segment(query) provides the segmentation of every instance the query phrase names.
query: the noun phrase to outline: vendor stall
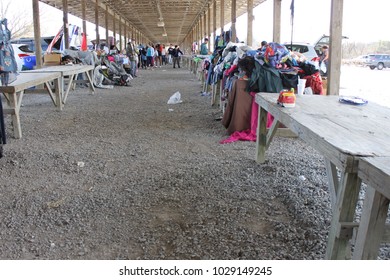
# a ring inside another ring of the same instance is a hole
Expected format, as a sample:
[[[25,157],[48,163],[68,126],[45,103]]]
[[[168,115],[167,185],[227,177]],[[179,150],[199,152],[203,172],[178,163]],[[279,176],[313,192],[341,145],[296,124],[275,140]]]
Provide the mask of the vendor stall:
[[[208,82],[213,85],[220,83],[221,93],[220,100],[222,105],[223,113],[222,124],[227,128],[227,132],[230,136],[229,138],[221,141],[221,143],[227,143],[239,140],[244,140],[255,141],[256,137],[256,126],[252,127],[252,124],[257,122],[257,107],[254,103],[253,97],[256,92],[271,92],[278,93],[284,90],[292,90],[297,93],[299,88],[301,94],[324,94],[322,82],[318,67],[318,63],[306,60],[302,55],[297,55],[293,52],[290,52],[285,46],[272,42],[264,45],[262,49],[254,50],[245,45],[237,43],[230,43],[222,50],[217,50],[221,55],[216,64],[211,64]],[[272,116],[268,116],[269,126],[272,121]]]

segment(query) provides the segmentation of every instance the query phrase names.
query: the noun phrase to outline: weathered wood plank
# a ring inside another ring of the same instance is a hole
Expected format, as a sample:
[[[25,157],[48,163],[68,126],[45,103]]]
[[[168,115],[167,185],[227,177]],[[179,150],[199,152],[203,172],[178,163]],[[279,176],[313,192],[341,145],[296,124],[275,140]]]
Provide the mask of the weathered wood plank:
[[[366,191],[361,219],[355,244],[355,249],[353,253],[353,259],[377,259],[378,252],[384,233],[386,220],[389,207],[389,199],[385,197],[380,193],[371,187],[368,187]]]
[[[335,209],[337,200],[337,196],[339,185],[339,181],[337,173],[337,169],[335,165],[327,159],[325,159],[325,165],[327,172],[329,188],[329,190],[331,201],[332,209]]]
[[[341,226],[340,235],[347,236],[352,236],[353,234],[353,230],[355,230],[357,231],[359,227],[359,223],[357,222],[340,222]],[[384,232],[382,237],[381,238],[381,243],[389,243],[390,241],[390,224],[385,224],[384,228]]]
[[[375,188],[378,192],[382,193],[385,197],[390,198],[390,157],[369,157],[365,158],[360,158],[359,160],[358,173],[360,178],[371,187]]]
[[[341,179],[341,185],[337,194],[337,204],[332,217],[331,226],[329,234],[326,255],[326,259],[350,259],[351,255],[349,244],[350,236],[341,235],[341,222],[353,222],[361,183],[360,179],[357,175],[357,173],[345,173]]]
[[[20,73],[15,81],[6,86],[0,86],[0,91],[2,92],[11,94],[22,91],[29,88],[43,84],[46,82],[49,82],[59,78],[60,77],[60,73],[32,73],[28,71],[24,71],[26,72],[20,72]]]
[[[289,129],[287,128],[281,128],[279,127],[276,132],[275,136],[287,138],[297,138],[298,136],[293,132]]]
[[[266,127],[267,117],[267,112],[261,107],[259,107],[258,114],[257,138],[256,145],[256,161],[259,163],[264,163],[265,161],[265,157],[267,142],[267,131]]]
[[[330,154],[325,155],[328,159],[331,155],[335,159],[339,158],[340,163],[343,163],[348,155],[359,156],[390,155],[390,145],[387,144],[390,137],[390,132],[387,127],[390,120],[389,109],[373,103],[363,106],[356,106],[339,103],[337,96],[298,96],[295,108],[281,108],[276,102],[278,95],[271,93],[258,93],[256,96],[256,102],[262,106],[277,119],[304,140]]]

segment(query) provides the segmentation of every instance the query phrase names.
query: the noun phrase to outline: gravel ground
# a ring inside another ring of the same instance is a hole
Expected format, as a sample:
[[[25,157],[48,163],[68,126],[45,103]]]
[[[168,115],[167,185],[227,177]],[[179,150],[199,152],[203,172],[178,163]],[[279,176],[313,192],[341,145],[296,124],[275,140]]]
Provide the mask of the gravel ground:
[[[228,136],[220,122],[215,119],[221,116],[219,109],[210,107],[210,98],[202,96],[200,82],[184,68],[176,69],[166,66],[152,70],[140,70],[139,77],[134,79],[131,87],[117,87],[113,90],[98,89],[94,96],[85,89],[78,89],[70,94],[63,111],[58,112],[47,95],[25,95],[21,112],[23,139],[15,139],[9,136],[4,158],[0,159],[0,259],[319,259],[323,259],[330,222],[330,202],[323,159],[315,150],[299,140],[276,137],[270,147],[266,164],[259,165],[254,162],[255,146],[254,142],[241,142],[222,145],[218,142]],[[175,91],[181,91],[183,104],[167,105],[167,100]],[[383,248],[380,258],[390,259],[390,250]],[[8,115],[6,121],[8,133],[12,130]]]

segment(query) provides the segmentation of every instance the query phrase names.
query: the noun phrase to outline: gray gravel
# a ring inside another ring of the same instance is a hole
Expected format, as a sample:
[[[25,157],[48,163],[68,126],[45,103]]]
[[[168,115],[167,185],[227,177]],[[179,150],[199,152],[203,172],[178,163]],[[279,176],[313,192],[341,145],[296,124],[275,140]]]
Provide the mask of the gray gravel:
[[[315,150],[299,140],[276,137],[269,149],[267,164],[259,165],[254,162],[255,146],[254,142],[241,142],[222,145],[218,142],[228,136],[220,122],[215,119],[221,116],[220,110],[210,107],[210,99],[200,95],[200,82],[186,69],[175,69],[167,66],[151,70],[141,70],[131,87],[117,87],[113,90],[98,89],[94,96],[85,89],[78,89],[70,94],[63,111],[57,112],[48,96],[25,95],[21,112],[23,139],[15,139],[9,136],[4,158],[0,159],[0,259],[323,259],[330,222],[330,202],[323,159]],[[167,105],[167,100],[176,90],[181,92],[183,104]],[[390,259],[390,250],[383,248],[380,258]],[[10,117],[6,117],[7,131],[11,131]]]

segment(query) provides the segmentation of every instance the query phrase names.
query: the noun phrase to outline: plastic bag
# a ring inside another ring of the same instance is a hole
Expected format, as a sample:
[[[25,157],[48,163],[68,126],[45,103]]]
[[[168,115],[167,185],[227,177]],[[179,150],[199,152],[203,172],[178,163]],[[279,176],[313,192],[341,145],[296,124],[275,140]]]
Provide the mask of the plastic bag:
[[[313,95],[313,91],[311,87],[306,87],[304,90],[304,94],[307,95]]]
[[[180,91],[179,93],[178,91],[174,93],[169,99],[167,103],[168,104],[175,104],[182,103]]]
[[[326,64],[323,62],[321,62],[320,66],[320,70],[324,73],[328,72],[327,71]]]

